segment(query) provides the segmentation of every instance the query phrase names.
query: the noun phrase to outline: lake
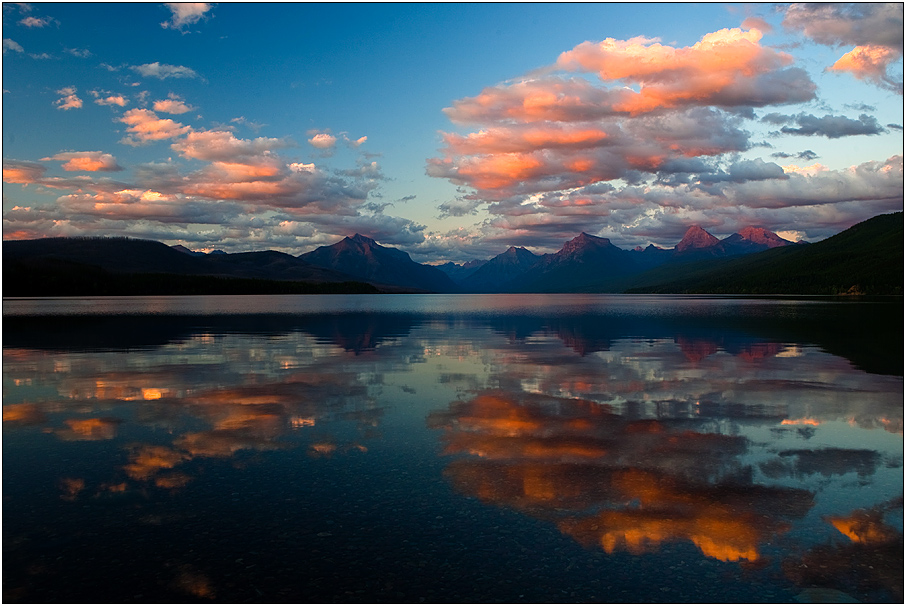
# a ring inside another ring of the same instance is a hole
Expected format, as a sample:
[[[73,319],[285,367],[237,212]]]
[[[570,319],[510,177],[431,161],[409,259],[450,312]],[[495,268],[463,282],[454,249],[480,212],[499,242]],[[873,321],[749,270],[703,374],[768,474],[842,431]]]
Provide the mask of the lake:
[[[750,602],[832,601],[903,602],[903,300],[595,295],[315,295],[297,296],[4,299],[3,308],[3,596],[5,602]]]

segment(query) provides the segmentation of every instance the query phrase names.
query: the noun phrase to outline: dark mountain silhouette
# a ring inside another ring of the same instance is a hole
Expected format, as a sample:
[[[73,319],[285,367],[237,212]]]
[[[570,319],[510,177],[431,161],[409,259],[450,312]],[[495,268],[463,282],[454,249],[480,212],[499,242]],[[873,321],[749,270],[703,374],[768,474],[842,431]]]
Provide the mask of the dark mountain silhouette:
[[[318,267],[341,272],[357,279],[380,285],[388,285],[413,290],[428,292],[456,292],[460,289],[444,272],[432,266],[422,265],[412,261],[408,254],[395,248],[384,247],[368,237],[357,234],[352,237],[347,237],[333,245],[320,247],[313,251],[300,255],[299,259]]]
[[[638,273],[639,270],[630,253],[613,245],[609,239],[590,235],[584,232],[565,244],[561,250],[553,254],[543,255],[533,267],[511,282],[511,290],[518,292],[588,292],[589,288],[605,279],[612,279]]]
[[[435,266],[435,267],[442,271],[450,277],[455,283],[459,284],[473,274],[487,262],[484,260],[474,259],[461,265],[450,262]]]
[[[903,295],[904,246],[903,213],[899,212],[869,219],[823,241],[807,245],[777,246],[765,251],[742,256],[674,266],[663,266],[637,276],[627,286],[629,292],[766,294],[844,294]]]
[[[62,261],[90,266],[112,273],[162,273],[188,275],[203,275],[274,280],[296,280],[326,282],[340,282],[352,280],[351,276],[312,265],[287,254],[275,251],[211,255],[187,254],[159,242],[121,238],[50,238],[36,240],[3,242],[4,266],[9,262],[28,263]]]
[[[903,294],[903,236],[902,213],[876,217],[815,245],[794,245],[764,228],[749,227],[720,241],[700,227],[691,227],[674,250],[650,246],[629,251],[614,246],[608,239],[583,233],[568,242],[555,254],[536,255],[523,248],[513,247],[490,260],[437,267],[417,264],[404,251],[379,245],[374,240],[359,234],[295,257],[276,251],[205,254],[156,242],[121,238],[58,238],[3,242],[3,283],[5,296],[38,296],[104,294],[160,294],[342,292],[373,292],[375,287],[385,292],[627,292],[770,293],[811,294]]]
[[[158,242],[123,238],[49,238],[36,240],[3,242],[3,284],[5,296],[34,296],[152,294],[207,294],[345,292],[375,292],[374,288],[361,284],[349,284],[356,281],[350,276],[311,265],[286,254],[273,251],[217,255],[187,254]]]
[[[646,248],[638,247],[630,251],[630,256],[634,261],[637,268],[644,270],[658,266],[668,262],[674,257],[674,249],[665,249],[649,244]]]
[[[508,250],[486,262],[469,276],[460,282],[464,289],[473,292],[498,292],[508,287],[511,282],[524,274],[538,263],[541,257],[522,247],[510,247]]]

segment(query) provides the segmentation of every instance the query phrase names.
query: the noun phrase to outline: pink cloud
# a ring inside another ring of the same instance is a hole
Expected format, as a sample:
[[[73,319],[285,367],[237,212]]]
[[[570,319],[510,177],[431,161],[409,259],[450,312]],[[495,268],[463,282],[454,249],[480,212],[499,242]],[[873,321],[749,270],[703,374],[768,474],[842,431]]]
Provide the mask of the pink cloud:
[[[168,139],[180,136],[192,131],[191,127],[182,124],[169,119],[161,119],[150,110],[137,108],[128,111],[118,120],[128,125],[127,131],[131,134],[120,141],[123,143],[135,146],[144,144],[153,141]]]
[[[178,96],[171,93],[167,99],[155,101],[153,105],[154,111],[163,112],[173,114],[183,114],[193,110],[193,108],[189,106],[180,98]]]
[[[61,110],[65,110],[81,108],[83,104],[82,100],[76,95],[77,89],[74,87],[65,87],[57,91],[58,94],[63,95],[63,97],[56,101],[57,108]]]
[[[2,174],[3,182],[27,185],[38,181],[43,178],[46,171],[46,167],[37,163],[12,160],[3,160]]]
[[[807,37],[820,44],[831,46],[856,46],[827,69],[839,72],[849,72],[858,79],[868,81],[903,95],[902,75],[888,73],[888,67],[903,55],[904,8],[902,3],[841,3],[825,4],[795,3],[786,8],[783,24],[787,29],[800,31]]]
[[[99,171],[108,172],[124,170],[117,163],[115,158],[110,154],[97,151],[90,151],[88,152],[68,152],[60,153],[48,158],[43,158],[42,161],[56,160],[65,162],[61,167],[67,171],[82,171],[95,172]]]
[[[675,48],[641,37],[628,40],[606,39],[599,43],[585,42],[559,56],[556,64],[559,68],[574,71],[596,72],[602,81],[619,81],[640,86],[639,93],[625,95],[614,103],[613,110],[635,115],[660,109],[696,105],[716,105],[725,107],[756,106],[772,103],[810,100],[814,95],[815,86],[811,83],[795,88],[782,86],[790,77],[780,69],[792,64],[792,56],[760,45],[761,31],[732,28],[707,34],[691,47]],[[808,77],[798,69],[796,75]],[[767,94],[758,90],[771,89]]]
[[[261,137],[249,140],[236,138],[231,132],[220,130],[210,130],[208,131],[193,131],[185,139],[171,145],[172,149],[187,158],[211,161],[234,161],[240,158],[245,158],[269,153],[274,150],[291,146],[293,143],[287,139],[281,139]]]
[[[902,53],[885,46],[873,45],[865,45],[856,47],[841,57],[828,70],[842,72],[849,72],[858,79],[867,80],[879,85],[889,80],[887,76],[889,65],[901,57]]]
[[[128,100],[121,95],[111,95],[106,97],[96,99],[95,103],[99,105],[111,106],[114,105],[121,107],[123,107],[128,104]]]

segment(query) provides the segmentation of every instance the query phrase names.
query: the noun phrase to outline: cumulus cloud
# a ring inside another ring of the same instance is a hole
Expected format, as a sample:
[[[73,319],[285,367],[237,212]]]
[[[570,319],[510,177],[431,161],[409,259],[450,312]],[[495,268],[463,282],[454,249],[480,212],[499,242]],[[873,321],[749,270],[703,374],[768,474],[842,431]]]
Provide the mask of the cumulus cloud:
[[[734,27],[707,34],[692,47],[676,48],[660,44],[657,40],[639,37],[628,40],[606,39],[599,43],[585,42],[559,56],[557,66],[563,69],[597,73],[601,81],[616,81],[640,86],[639,92],[626,92],[614,106],[615,110],[635,114],[671,107],[694,105],[712,105],[720,107],[749,107],[786,102],[805,101],[813,98],[815,87],[806,74],[798,68],[783,69],[792,63],[792,56],[760,45],[762,34],[758,29],[744,30]]]
[[[801,31],[809,38],[823,45],[833,46],[874,44],[903,49],[903,18],[904,12],[902,3],[795,3],[788,6],[784,15],[783,26],[789,29]]]
[[[762,121],[773,124],[784,124],[780,131],[785,134],[802,135],[810,136],[815,135],[830,138],[838,138],[857,135],[877,135],[886,131],[875,118],[866,114],[861,114],[858,119],[852,119],[842,116],[826,115],[820,118],[810,114],[801,113],[793,116],[776,113],[772,113],[763,117]]]
[[[228,162],[251,157],[267,155],[274,150],[289,147],[295,145],[288,139],[281,139],[261,137],[249,140],[236,138],[230,131],[210,130],[208,131],[195,131],[189,134],[184,140],[174,143],[171,147],[181,155],[188,158],[210,161],[223,161]]]
[[[167,8],[171,11],[172,15],[171,19],[161,23],[161,27],[185,31],[188,26],[199,22],[213,6],[209,3],[165,3]]]
[[[153,112],[149,110],[136,108],[125,112],[119,121],[128,125],[127,132],[131,133],[120,141],[125,144],[135,146],[142,145],[150,142],[178,137],[192,131],[191,127],[169,119],[161,119]]]
[[[319,149],[329,149],[334,147],[337,141],[336,137],[327,133],[317,133],[308,139],[309,144]]]
[[[902,52],[887,47],[876,45],[857,46],[857,47],[845,54],[830,67],[828,71],[848,72],[858,79],[869,81],[881,87],[903,95],[903,80],[897,80],[889,75],[889,66],[898,59],[902,57]]]
[[[90,91],[95,98],[95,103],[99,105],[108,106],[116,106],[123,107],[128,104],[128,100],[122,95],[116,95],[110,94],[106,96],[102,93],[98,91]]]
[[[69,87],[65,87],[57,91],[57,93],[63,96],[55,102],[55,104],[59,110],[67,110],[81,108],[84,102],[77,96],[77,89],[73,86]]]
[[[903,80],[890,73],[889,66],[903,56],[904,7],[902,3],[795,3],[786,8],[783,24],[787,29],[798,31],[817,43],[833,47],[855,46],[827,69],[839,72],[848,72],[859,79],[866,80],[884,88],[903,94]]]
[[[104,153],[99,151],[86,151],[84,152],[63,152],[47,158],[42,158],[42,161],[48,161],[55,160],[64,162],[62,168],[67,171],[111,172],[124,170],[118,164],[114,156],[108,153]]]
[[[167,99],[159,100],[155,101],[153,105],[153,110],[155,111],[173,114],[182,114],[193,110],[193,108],[185,103],[183,99],[177,95],[170,93]]]
[[[164,64],[157,62],[132,66],[129,68],[145,77],[153,77],[163,80],[169,78],[197,78],[196,72],[190,68],[183,66]]]
[[[816,153],[811,150],[806,150],[794,154],[783,152],[776,152],[771,154],[771,157],[784,159],[793,158],[809,161],[816,159],[819,157]]]
[[[583,43],[560,55],[553,66],[536,71],[534,75],[483,89],[479,95],[454,101],[445,111],[453,123],[478,126],[477,133],[443,133],[443,157],[428,159],[427,173],[476,190],[478,199],[501,202],[513,196],[564,190],[617,179],[636,184],[655,176],[660,182],[689,182],[689,172],[714,172],[698,163],[692,171],[689,160],[745,151],[753,147],[741,122],[757,107],[813,100],[816,87],[803,70],[792,66],[792,56],[761,45],[761,30],[734,28],[707,34],[693,46],[676,48],[644,37]],[[601,85],[584,78],[555,72],[590,72],[598,75]],[[458,205],[446,205],[441,213],[458,212]]]
[[[19,53],[23,53],[24,51],[23,47],[14,41],[13,40],[4,38],[2,42],[3,54],[6,54],[7,51],[13,51]]]

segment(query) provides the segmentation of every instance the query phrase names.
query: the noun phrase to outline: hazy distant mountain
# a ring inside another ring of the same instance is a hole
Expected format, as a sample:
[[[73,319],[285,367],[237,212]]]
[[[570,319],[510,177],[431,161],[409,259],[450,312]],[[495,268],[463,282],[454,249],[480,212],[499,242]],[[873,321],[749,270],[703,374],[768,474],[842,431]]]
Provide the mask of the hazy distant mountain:
[[[469,276],[460,283],[464,289],[474,292],[499,292],[507,289],[511,282],[524,274],[537,264],[542,257],[533,253],[522,247],[510,247],[509,249],[486,262]]]
[[[488,261],[485,260],[474,259],[461,265],[450,262],[435,266],[435,267],[442,271],[450,277],[455,283],[459,284],[474,273]]]
[[[543,255],[535,265],[511,283],[511,290],[522,292],[584,292],[605,280],[617,278],[639,272],[638,267],[629,251],[614,246],[609,239],[590,235],[584,232],[565,244],[561,250],[553,254]]]
[[[631,292],[767,294],[894,294],[903,295],[904,245],[903,212],[873,217],[821,242],[797,246],[778,245],[758,253],[673,266],[663,266],[637,276]]]
[[[408,289],[430,292],[455,292],[459,290],[457,286],[443,271],[431,266],[419,264],[411,260],[408,254],[397,249],[382,246],[370,238],[357,234],[352,237],[347,237],[333,245],[320,247],[311,252],[300,255],[299,259],[316,266],[341,272],[362,280],[380,285],[388,285]]]
[[[641,270],[649,269],[666,263],[672,259],[674,255],[674,249],[664,249],[651,244],[644,248],[639,247],[629,252],[637,267]]]

